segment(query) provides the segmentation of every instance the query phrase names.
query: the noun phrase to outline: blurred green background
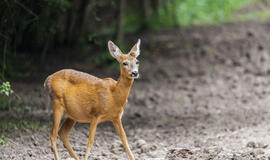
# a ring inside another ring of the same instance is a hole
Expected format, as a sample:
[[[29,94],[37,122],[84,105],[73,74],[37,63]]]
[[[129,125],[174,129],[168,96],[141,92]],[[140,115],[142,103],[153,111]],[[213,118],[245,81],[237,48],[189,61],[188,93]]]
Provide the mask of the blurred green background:
[[[87,61],[100,66],[112,63],[112,59],[106,52],[106,44],[109,39],[115,40],[122,48],[126,48],[125,36],[149,32],[155,32],[164,29],[189,27],[193,25],[201,25],[225,23],[236,21],[242,21],[268,18],[270,15],[270,11],[267,9],[247,13],[238,11],[251,3],[262,1],[266,3],[270,0],[136,0],[132,1],[122,0],[81,0],[77,1],[73,0],[2,0],[0,3],[0,50],[1,54],[0,59],[0,73],[2,82],[5,77],[18,78],[30,76],[33,66],[47,63],[49,55],[55,54],[54,50],[61,48],[78,52],[83,52],[90,51],[97,54],[87,54]],[[69,53],[61,51],[64,55]]]

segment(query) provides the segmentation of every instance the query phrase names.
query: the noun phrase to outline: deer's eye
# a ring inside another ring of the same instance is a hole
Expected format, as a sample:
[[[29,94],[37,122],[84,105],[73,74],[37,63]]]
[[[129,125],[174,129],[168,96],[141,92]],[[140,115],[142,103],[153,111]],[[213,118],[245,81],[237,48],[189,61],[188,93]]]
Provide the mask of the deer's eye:
[[[139,61],[136,61],[136,64],[139,65]]]
[[[127,62],[123,62],[123,65],[126,66],[129,64]]]

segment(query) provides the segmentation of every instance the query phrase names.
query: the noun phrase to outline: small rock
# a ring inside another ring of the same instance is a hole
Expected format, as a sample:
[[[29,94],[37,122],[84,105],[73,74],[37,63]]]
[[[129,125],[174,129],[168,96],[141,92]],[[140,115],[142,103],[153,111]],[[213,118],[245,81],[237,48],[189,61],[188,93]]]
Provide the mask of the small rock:
[[[146,141],[142,139],[139,139],[136,143],[136,147],[139,148],[140,148],[144,145],[146,145]]]
[[[247,143],[246,147],[252,148],[256,148],[256,146],[255,142],[251,141]]]
[[[102,152],[102,156],[105,156],[106,158],[107,154],[103,152]]]
[[[258,148],[263,148],[264,149],[268,147],[268,144],[258,143]]]
[[[119,154],[119,153],[123,152],[124,149],[122,143],[119,141],[117,141],[113,143],[111,147],[111,152],[115,154]]]
[[[157,149],[157,146],[156,145],[152,145],[151,148],[152,152],[153,151]]]
[[[263,148],[264,149],[268,147],[268,146],[269,145],[265,144],[258,142],[260,143],[256,143],[252,141],[248,142],[246,146],[250,148]]]
[[[134,113],[134,116],[138,118],[141,118],[142,117],[140,113]]]
[[[31,151],[29,149],[27,152],[30,158],[31,157],[33,156],[33,155]]]
[[[241,160],[244,159],[240,156],[234,154],[231,160]]]
[[[261,45],[258,45],[258,50],[260,51],[264,49],[265,48]]]
[[[262,150],[260,149],[259,149],[255,151],[256,156],[257,155],[261,155],[266,153]]]
[[[181,149],[180,151],[179,149],[178,157],[186,158],[188,155],[192,155],[193,153],[188,149]]]
[[[142,146],[141,147],[141,153],[145,153],[149,151],[150,147],[148,145],[144,145]]]
[[[173,149],[169,150],[168,154],[167,154],[166,158],[170,159],[177,158],[188,158],[188,156],[193,154],[194,153],[189,150],[190,149],[185,149],[185,148],[183,149]]]
[[[151,153],[147,153],[148,156],[152,158],[157,158],[161,155],[157,152],[149,152]]]
[[[255,35],[250,31],[249,31],[246,33],[248,37],[253,37]]]

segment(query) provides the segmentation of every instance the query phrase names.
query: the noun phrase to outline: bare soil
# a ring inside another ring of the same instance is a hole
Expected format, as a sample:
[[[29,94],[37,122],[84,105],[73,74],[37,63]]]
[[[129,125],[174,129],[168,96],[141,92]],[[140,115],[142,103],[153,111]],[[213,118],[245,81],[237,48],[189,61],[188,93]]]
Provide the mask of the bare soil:
[[[123,121],[130,146],[136,158],[140,160],[159,159],[166,159],[170,160],[187,159],[244,160],[265,160],[270,159],[270,69],[270,22],[250,22],[242,23],[227,24],[220,26],[204,26],[178,30],[170,30],[152,34],[141,34],[142,44],[142,53],[140,69],[141,73],[141,79],[135,81],[123,117]],[[49,160],[53,159],[49,138],[50,127],[40,130],[21,130],[5,133],[9,140],[7,144],[0,147],[0,160],[6,160],[12,159],[17,160]],[[129,159],[111,123],[107,122],[99,125],[97,131],[94,144],[89,159],[94,160],[101,160],[110,159],[114,160]],[[25,114],[29,119],[40,121],[44,125],[52,122],[52,113],[46,114],[45,109],[45,96],[43,96],[42,81],[36,83],[14,82],[15,93],[22,92],[27,97],[31,96],[31,103],[41,108]],[[70,139],[76,153],[83,159],[88,138],[89,124],[77,124],[71,131]],[[58,139],[58,149],[62,159],[69,159],[69,154]],[[100,75],[111,75],[118,72],[115,68],[113,73],[108,73],[112,68],[108,69],[95,71]],[[8,115],[2,114],[1,119],[5,119]],[[130,41],[136,41],[130,37]]]

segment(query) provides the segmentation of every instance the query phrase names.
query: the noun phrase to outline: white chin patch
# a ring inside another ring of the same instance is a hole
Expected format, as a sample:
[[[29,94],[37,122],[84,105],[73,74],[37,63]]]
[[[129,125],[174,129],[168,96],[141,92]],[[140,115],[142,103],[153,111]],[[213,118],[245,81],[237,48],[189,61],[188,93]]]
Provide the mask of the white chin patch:
[[[137,79],[139,78],[139,74],[136,76],[132,76],[132,78]]]

